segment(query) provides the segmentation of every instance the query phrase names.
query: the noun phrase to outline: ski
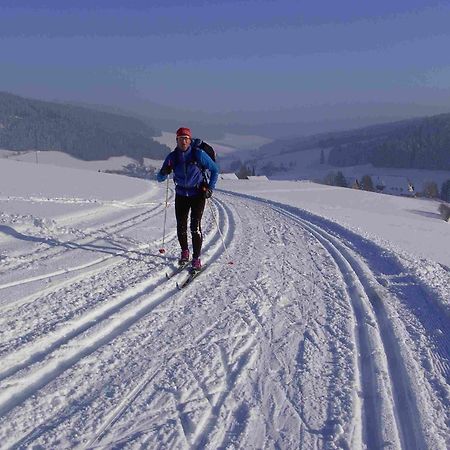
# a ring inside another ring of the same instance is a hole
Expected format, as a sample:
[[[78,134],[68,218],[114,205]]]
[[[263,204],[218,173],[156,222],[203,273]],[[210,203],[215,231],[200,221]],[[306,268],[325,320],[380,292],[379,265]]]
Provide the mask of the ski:
[[[187,261],[182,263],[180,265],[171,272],[170,273],[166,272],[166,277],[168,280],[180,273],[186,268],[189,266],[190,262],[191,261]]]
[[[205,267],[204,265],[200,270],[195,270],[190,272],[187,278],[180,284],[177,281],[177,288],[180,290],[185,288],[186,287],[196,278],[204,271]]]

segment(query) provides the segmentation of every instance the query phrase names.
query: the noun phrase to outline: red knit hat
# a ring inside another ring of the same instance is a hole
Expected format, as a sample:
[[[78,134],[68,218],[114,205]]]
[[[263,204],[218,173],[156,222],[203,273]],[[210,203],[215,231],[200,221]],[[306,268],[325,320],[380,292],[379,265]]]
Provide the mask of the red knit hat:
[[[177,138],[180,137],[189,137],[191,140],[192,138],[192,136],[190,128],[182,127],[178,129],[176,133]]]

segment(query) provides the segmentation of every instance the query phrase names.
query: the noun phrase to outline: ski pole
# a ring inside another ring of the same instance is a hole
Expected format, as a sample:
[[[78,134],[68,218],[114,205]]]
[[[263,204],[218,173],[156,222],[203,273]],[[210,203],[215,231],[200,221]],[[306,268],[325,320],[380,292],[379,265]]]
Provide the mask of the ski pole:
[[[169,177],[167,177],[166,190],[165,203],[164,222],[163,227],[163,231],[162,246],[159,250],[160,254],[164,254],[166,250],[165,251],[164,245],[165,247],[165,233],[167,216],[168,202],[169,182]]]
[[[211,213],[214,219],[214,221],[218,229],[220,237],[221,237],[222,244],[224,248],[227,259],[230,259],[228,257],[228,253],[227,248],[225,244],[223,235],[222,233],[212,205],[212,199],[210,202],[210,199],[207,199],[210,207]],[[229,265],[233,265],[233,261],[231,260],[229,260],[228,263]]]

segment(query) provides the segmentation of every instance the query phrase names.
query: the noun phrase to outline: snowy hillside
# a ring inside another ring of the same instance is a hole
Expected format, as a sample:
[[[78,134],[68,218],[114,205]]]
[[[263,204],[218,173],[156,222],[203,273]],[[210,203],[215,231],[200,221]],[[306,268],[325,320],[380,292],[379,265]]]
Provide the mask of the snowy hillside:
[[[311,449],[445,449],[450,447],[450,271],[450,226],[437,216],[437,203],[317,185],[309,182],[223,181],[205,211],[203,260],[207,268],[190,286],[180,292],[175,285],[187,276],[183,272],[168,280],[165,275],[174,269],[179,251],[175,233],[172,186],[167,220],[166,255],[160,255],[164,210],[165,184],[82,170],[63,168],[0,159],[0,448],[82,448]]]
[[[415,187],[417,193],[423,192],[425,185],[430,182],[436,182],[439,188],[446,180],[450,179],[450,170],[428,170],[375,167],[371,164],[339,167],[321,163],[322,149],[317,147],[306,150],[302,150],[285,152],[274,143],[272,151],[256,152],[248,152],[231,156],[243,159],[251,169],[255,168],[256,174],[268,174],[271,179],[284,180],[316,180],[323,181],[330,172],[341,171],[351,186],[355,179],[361,180],[364,175],[369,175],[373,178],[374,182],[378,179],[397,178],[411,181]],[[323,150],[323,157],[326,162],[330,150],[331,149],[327,148]],[[230,163],[227,161],[226,168]]]
[[[78,159],[66,153],[55,151],[29,151],[17,152],[5,150],[0,150],[0,163],[3,158],[13,161],[31,162],[29,163],[52,165],[62,167],[75,168],[94,171],[119,170],[128,164],[136,162],[133,158],[124,156],[118,157],[112,157],[107,160],[89,161]]]
[[[213,139],[209,139],[208,136],[201,136],[201,139],[206,141],[214,147],[218,155],[225,156],[229,156],[241,150],[256,149],[263,145],[271,142],[272,140],[258,136],[246,135],[237,135],[226,133],[223,139],[219,141]],[[165,145],[171,149],[175,148],[176,140],[176,133],[163,131],[161,136],[155,138],[155,140],[161,144]]]

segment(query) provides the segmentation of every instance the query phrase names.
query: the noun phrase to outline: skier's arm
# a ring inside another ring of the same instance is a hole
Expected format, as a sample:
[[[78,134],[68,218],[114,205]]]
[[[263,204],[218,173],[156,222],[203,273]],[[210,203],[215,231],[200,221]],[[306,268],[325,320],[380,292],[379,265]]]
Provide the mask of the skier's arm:
[[[209,170],[211,175],[210,178],[208,187],[212,190],[215,188],[218,179],[219,171],[219,167],[204,151],[200,151],[200,162],[202,166]]]
[[[158,182],[162,182],[166,180],[168,175],[172,172],[173,165],[173,161],[170,153],[166,158],[160,170],[157,174],[157,180]]]

